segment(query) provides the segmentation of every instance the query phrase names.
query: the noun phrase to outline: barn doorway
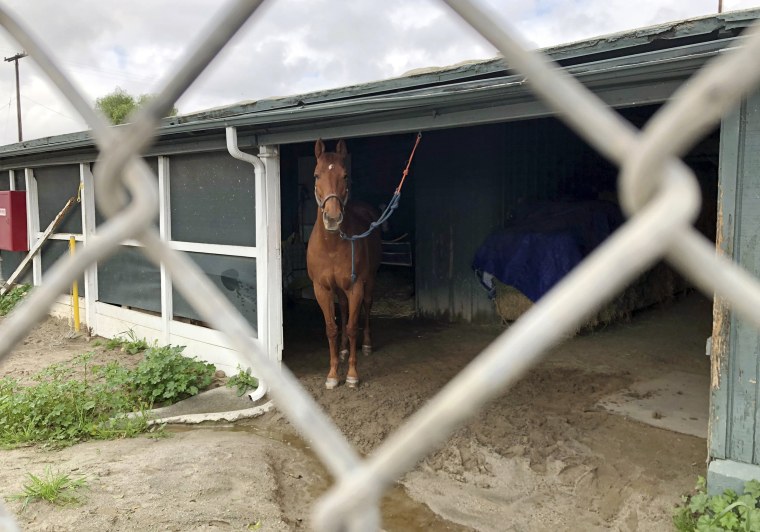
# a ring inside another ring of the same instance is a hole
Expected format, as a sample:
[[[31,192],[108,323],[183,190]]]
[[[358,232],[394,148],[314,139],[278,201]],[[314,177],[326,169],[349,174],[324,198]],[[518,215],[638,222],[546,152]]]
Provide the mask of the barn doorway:
[[[305,250],[317,215],[317,208],[313,192],[314,182],[313,173],[315,164],[314,144],[310,142],[281,146],[281,176],[283,259],[283,279],[286,307],[292,309],[314,299],[312,286],[306,272]],[[404,185],[399,205],[389,220],[379,228],[383,244],[383,256],[377,279],[372,315],[380,317],[412,318],[416,311],[414,280],[415,276],[415,226],[414,222],[415,180],[412,174]],[[348,166],[351,183],[351,197],[365,202],[382,212],[389,203],[398,184],[414,143],[414,135],[405,134],[379,137],[346,139],[349,153]],[[328,150],[333,150],[338,139],[325,139]]]

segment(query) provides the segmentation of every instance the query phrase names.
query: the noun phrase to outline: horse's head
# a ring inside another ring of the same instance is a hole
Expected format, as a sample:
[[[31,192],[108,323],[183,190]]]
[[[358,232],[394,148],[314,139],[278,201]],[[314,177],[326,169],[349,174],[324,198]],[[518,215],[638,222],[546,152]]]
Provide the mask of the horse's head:
[[[315,145],[316,166],[314,171],[315,183],[315,197],[322,215],[322,220],[327,231],[333,232],[338,230],[343,220],[345,206],[349,198],[349,181],[346,169],[346,158],[348,154],[344,140],[339,140],[335,152],[325,152],[325,146],[320,138]]]

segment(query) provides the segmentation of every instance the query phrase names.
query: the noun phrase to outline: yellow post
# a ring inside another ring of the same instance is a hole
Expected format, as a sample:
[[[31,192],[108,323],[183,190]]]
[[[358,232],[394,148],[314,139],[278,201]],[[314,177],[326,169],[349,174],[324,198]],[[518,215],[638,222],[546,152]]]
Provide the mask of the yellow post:
[[[75,278],[72,285],[72,303],[74,327],[75,333],[80,331],[79,297],[78,288],[78,280]],[[74,256],[76,248],[76,242],[75,237],[71,236],[69,242],[70,255]]]

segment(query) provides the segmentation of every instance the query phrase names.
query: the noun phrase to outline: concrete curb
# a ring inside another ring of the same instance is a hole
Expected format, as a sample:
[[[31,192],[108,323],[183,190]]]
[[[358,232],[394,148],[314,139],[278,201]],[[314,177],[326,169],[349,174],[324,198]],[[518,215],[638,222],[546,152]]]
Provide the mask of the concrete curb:
[[[246,419],[250,419],[258,417],[270,411],[275,407],[273,401],[269,401],[262,405],[246,409],[223,412],[193,414],[179,415],[147,420],[147,425],[151,426],[165,424],[196,424],[204,422],[215,422],[224,421],[231,422]],[[147,415],[152,415],[156,411],[148,411]]]

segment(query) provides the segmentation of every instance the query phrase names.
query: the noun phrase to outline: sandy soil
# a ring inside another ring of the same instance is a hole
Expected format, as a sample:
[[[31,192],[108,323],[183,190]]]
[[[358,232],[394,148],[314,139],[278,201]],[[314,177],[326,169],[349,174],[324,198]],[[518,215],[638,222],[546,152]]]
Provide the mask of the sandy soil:
[[[710,333],[710,303],[694,294],[668,307],[642,313],[631,322],[571,339],[553,351],[544,362],[405,476],[383,501],[385,530],[647,530],[671,530],[672,508],[705,470],[706,440],[640,424],[605,411],[596,405],[603,396],[670,371],[707,372],[710,364],[704,354],[704,340]],[[47,467],[89,478],[84,504],[64,509],[37,502],[21,512],[19,503],[7,503],[25,530],[241,530],[260,522],[262,530],[307,530],[310,506],[332,481],[281,413],[275,412],[258,419],[226,426],[180,427],[169,438],[153,439],[146,436],[121,441],[89,442],[58,451],[27,448],[0,451],[0,496],[19,493],[27,472],[40,473]],[[328,359],[320,314],[316,307],[306,303],[287,315],[285,362],[361,453],[368,453],[437,391],[500,332],[494,327],[451,325],[420,321],[381,319],[374,320],[375,354],[360,359],[361,386],[358,391],[341,386],[332,392],[323,388]],[[0,367],[0,373],[24,377],[49,364],[93,349],[84,339],[68,339],[66,324],[48,319]],[[96,358],[131,357],[97,348]]]

